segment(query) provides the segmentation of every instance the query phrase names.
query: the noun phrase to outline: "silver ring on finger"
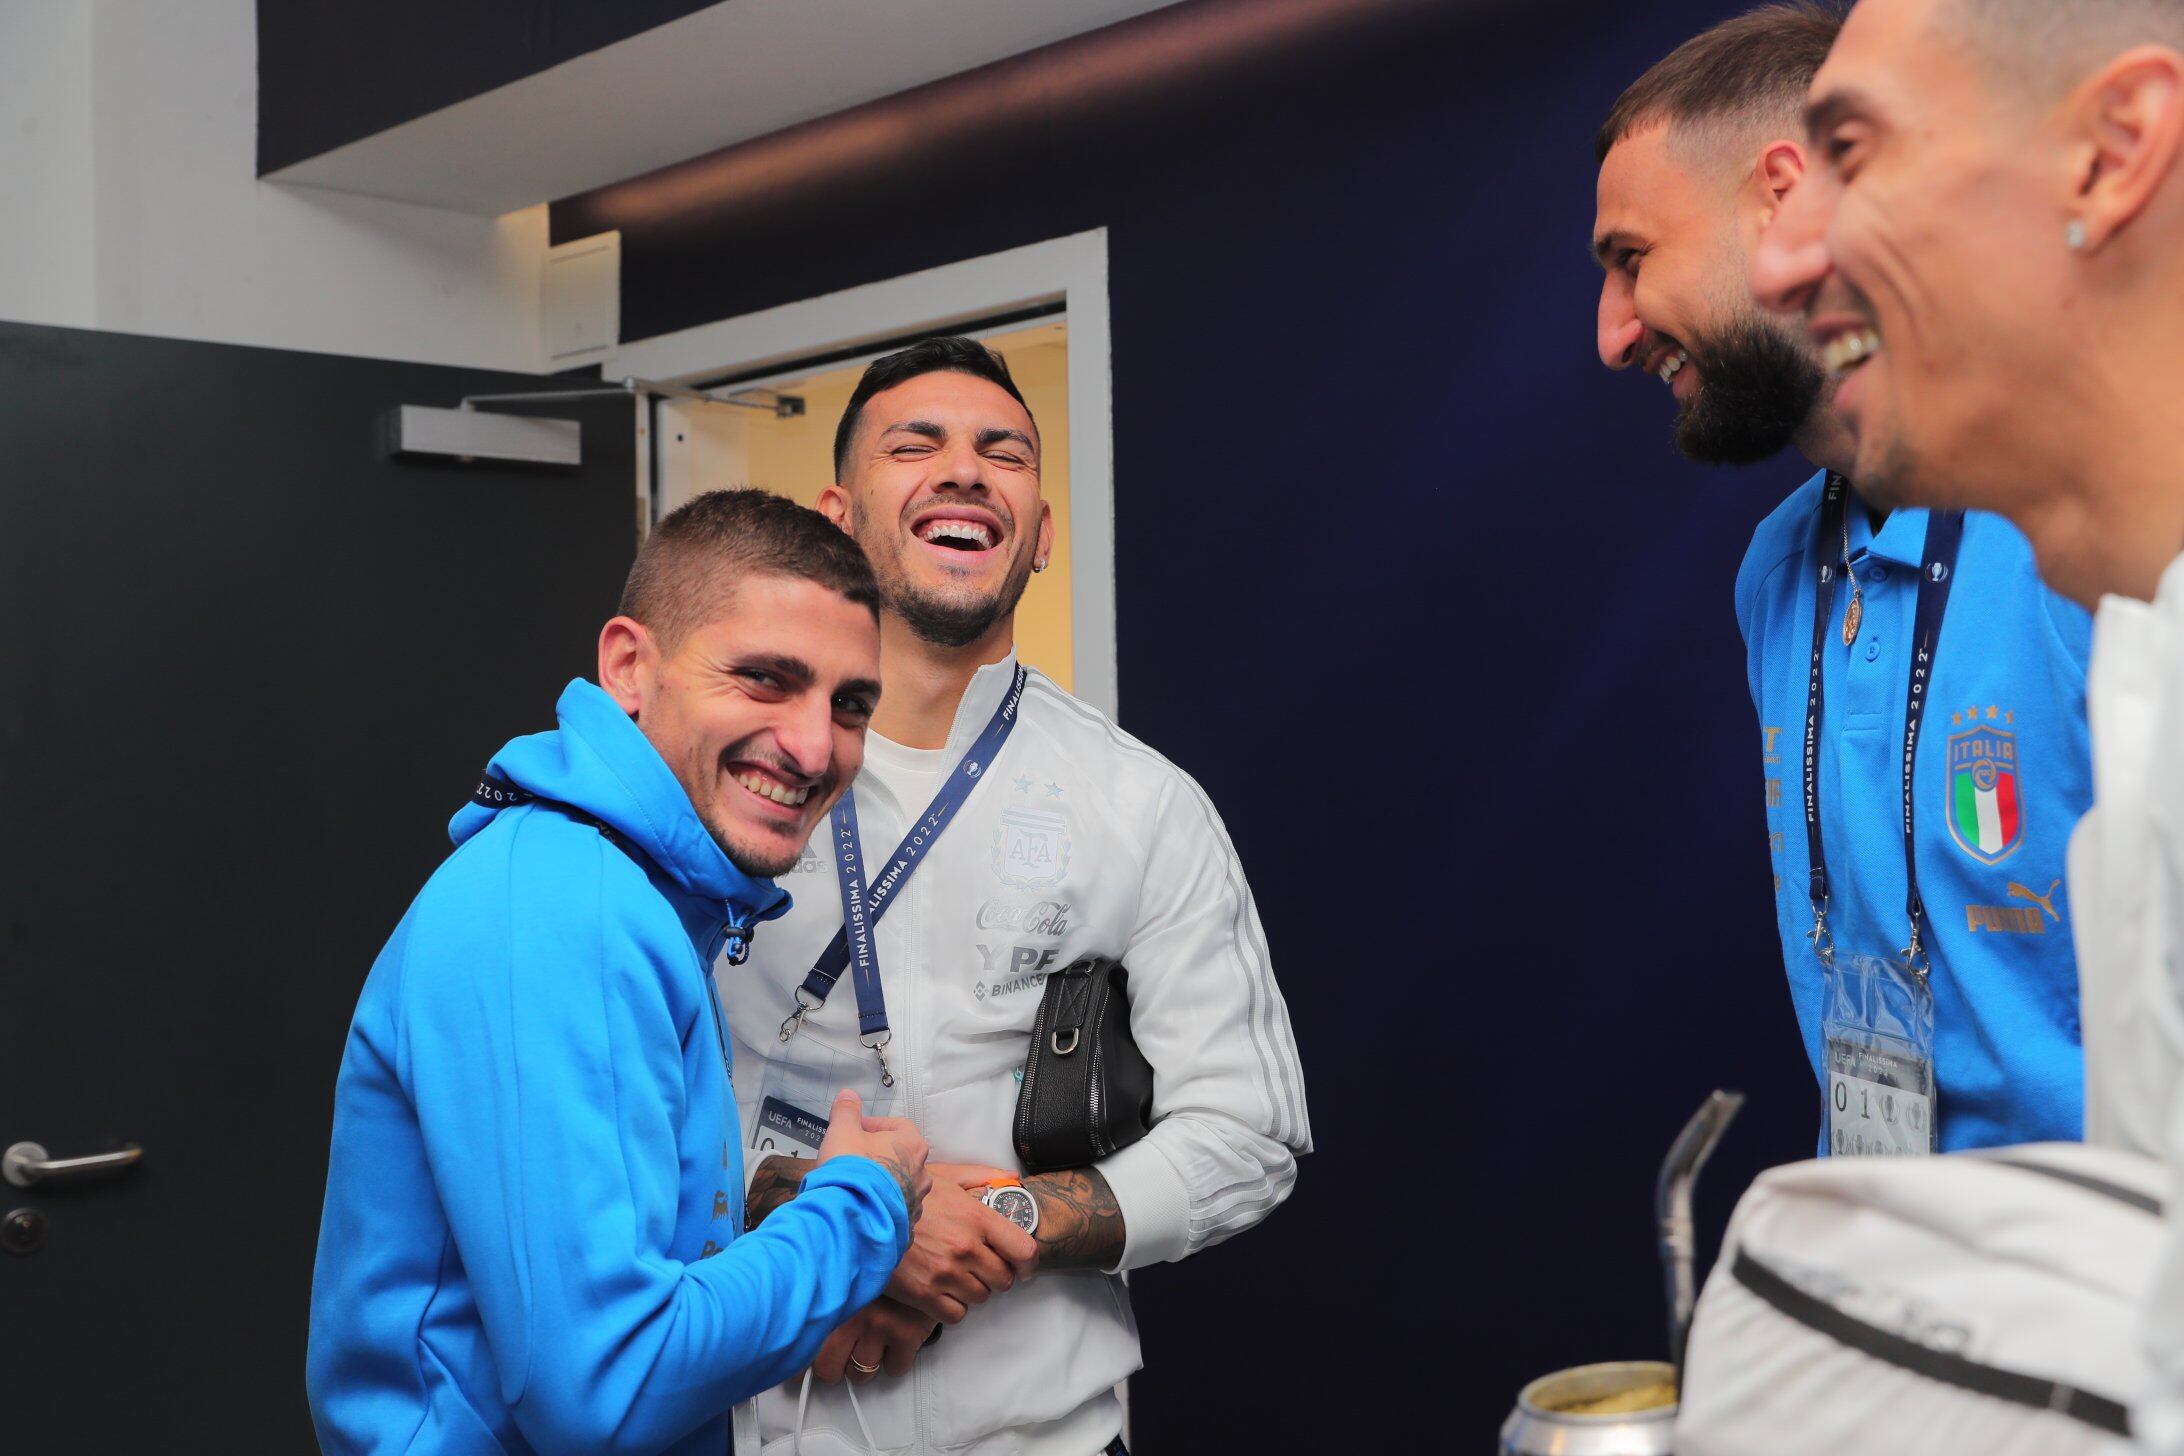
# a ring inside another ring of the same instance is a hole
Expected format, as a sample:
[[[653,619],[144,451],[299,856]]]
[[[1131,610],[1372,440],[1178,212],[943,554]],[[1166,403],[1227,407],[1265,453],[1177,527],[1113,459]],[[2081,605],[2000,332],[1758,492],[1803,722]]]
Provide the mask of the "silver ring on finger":
[[[878,1365],[866,1365],[851,1355],[848,1360],[850,1367],[860,1373],[867,1375],[876,1375],[882,1367]]]

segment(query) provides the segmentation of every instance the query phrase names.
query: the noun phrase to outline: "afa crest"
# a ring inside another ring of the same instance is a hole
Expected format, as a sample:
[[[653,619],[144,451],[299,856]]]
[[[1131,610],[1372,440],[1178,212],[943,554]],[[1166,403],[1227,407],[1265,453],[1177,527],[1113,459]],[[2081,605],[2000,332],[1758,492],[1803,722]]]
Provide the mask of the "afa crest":
[[[993,843],[992,862],[997,878],[1005,885],[1023,889],[1039,889],[1058,884],[1067,870],[1070,850],[1066,818],[1058,812],[1020,807],[1003,809]]]
[[[1947,821],[1953,838],[1964,851],[1985,864],[1997,864],[2021,846],[2025,831],[2014,733],[1991,722],[1996,715],[1990,707],[1984,723],[1977,712],[1967,715],[1974,726],[1949,736],[1947,772],[1944,781],[1947,798]]]

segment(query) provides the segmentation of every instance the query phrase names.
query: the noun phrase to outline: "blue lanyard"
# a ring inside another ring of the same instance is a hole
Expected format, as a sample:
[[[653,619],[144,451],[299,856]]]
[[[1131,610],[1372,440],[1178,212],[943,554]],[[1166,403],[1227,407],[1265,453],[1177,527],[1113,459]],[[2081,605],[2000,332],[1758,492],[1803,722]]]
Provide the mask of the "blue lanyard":
[[[1914,768],[1948,598],[1966,521],[1962,511],[1935,511],[1929,516],[1914,622],[1914,638],[1907,697],[1901,781],[1901,820],[1907,880],[1907,912],[1911,922],[1911,942],[1902,954],[1907,964],[1923,979],[1928,967],[1923,943],[1925,912],[1916,874]],[[1832,616],[1836,563],[1831,559],[1833,544],[1841,540],[1847,512],[1848,481],[1832,471],[1827,478],[1819,528],[1819,558],[1803,756],[1803,786],[1810,869],[1809,890],[1816,921],[1811,936],[1823,961],[1832,962],[1832,942],[1825,923],[1829,889],[1821,824],[1817,756],[1824,697],[1822,669]]]
[[[863,872],[854,790],[845,793],[830,815],[845,923],[818,958],[795,994],[795,1008],[779,1029],[781,1040],[788,1041],[812,1012],[823,1006],[845,969],[853,969],[853,985],[859,1009],[860,1040],[879,1056],[882,1086],[894,1085],[883,1051],[890,1037],[873,929],[990,766],[1015,727],[1019,705],[1027,680],[1027,670],[1019,664],[1008,693],[925,811],[911,826],[886,866],[868,883]]]
[[[1915,617],[1914,643],[1907,700],[1902,775],[1902,823],[1907,881],[1907,911],[1911,925],[1911,941],[1903,952],[1904,961],[1923,980],[1929,968],[1922,940],[1926,914],[1917,881],[1914,842],[1915,813],[1913,784],[1917,747],[1930,690],[1948,596],[1953,585],[1955,564],[1965,525],[1963,511],[1941,511],[1930,514]]]

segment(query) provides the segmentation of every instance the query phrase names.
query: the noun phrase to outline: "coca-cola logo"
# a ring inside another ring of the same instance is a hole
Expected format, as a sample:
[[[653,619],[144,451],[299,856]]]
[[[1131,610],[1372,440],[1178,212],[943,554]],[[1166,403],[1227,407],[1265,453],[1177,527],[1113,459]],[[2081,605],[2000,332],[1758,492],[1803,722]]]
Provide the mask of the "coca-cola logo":
[[[1054,900],[1016,902],[988,899],[980,906],[975,919],[976,928],[983,930],[999,929],[1034,935],[1061,936],[1070,928],[1071,903]]]

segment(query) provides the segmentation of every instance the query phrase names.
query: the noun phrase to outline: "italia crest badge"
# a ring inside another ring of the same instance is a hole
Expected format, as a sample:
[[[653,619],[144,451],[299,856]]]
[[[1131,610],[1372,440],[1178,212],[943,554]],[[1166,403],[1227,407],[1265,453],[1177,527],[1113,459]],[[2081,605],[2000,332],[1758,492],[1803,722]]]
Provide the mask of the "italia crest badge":
[[[1990,706],[1983,717],[1977,710],[1953,716],[1957,722],[1970,722],[1973,726],[1949,736],[1946,778],[1947,821],[1956,844],[1983,864],[1999,864],[2023,843],[2023,816],[2014,731],[1997,725],[1998,711]]]

